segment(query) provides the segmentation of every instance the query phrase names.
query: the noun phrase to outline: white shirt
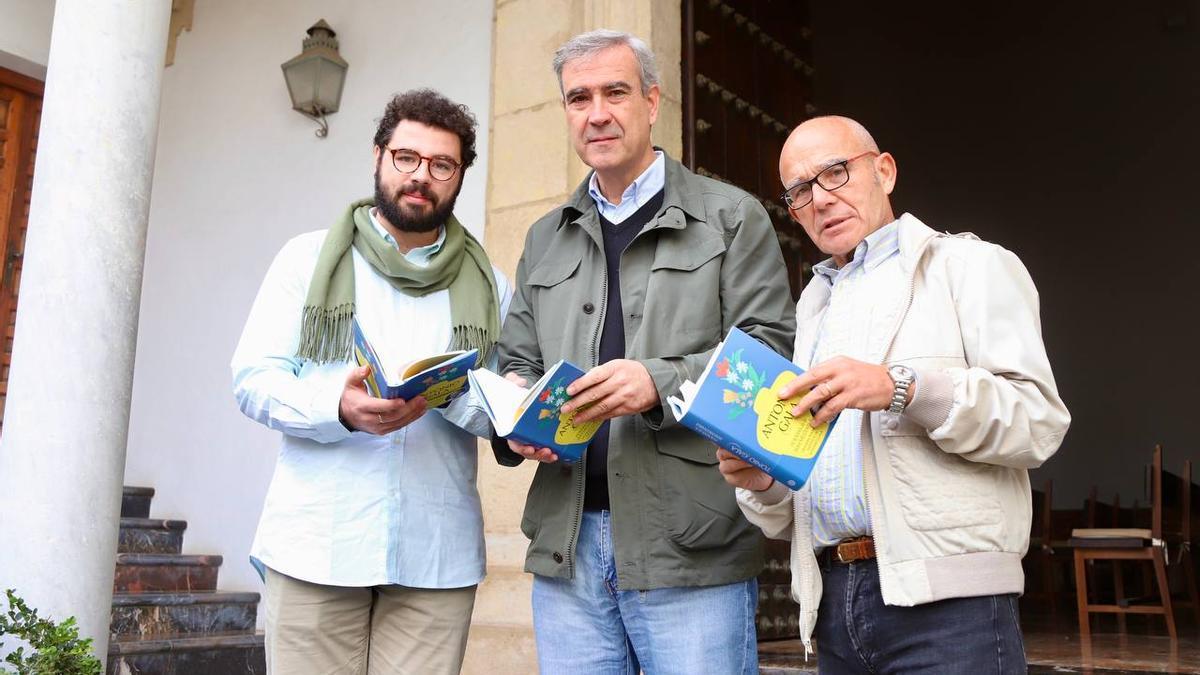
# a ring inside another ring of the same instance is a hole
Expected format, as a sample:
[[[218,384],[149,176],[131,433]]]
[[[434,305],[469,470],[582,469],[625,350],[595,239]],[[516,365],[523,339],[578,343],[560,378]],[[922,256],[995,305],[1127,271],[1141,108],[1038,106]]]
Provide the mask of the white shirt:
[[[346,430],[337,418],[340,397],[351,363],[319,364],[296,357],[303,305],[325,230],[298,236],[285,245],[272,264],[255,301],[231,363],[235,397],[246,416],[283,433],[282,446],[251,552],[251,561],[261,573],[263,565],[292,577],[319,584],[355,587],[395,584],[421,588],[460,588],[481,582],[486,567],[480,500],[476,489],[477,445],[475,435],[490,435],[490,429],[475,400],[463,395],[446,409],[429,411],[417,421],[384,437]],[[400,363],[447,350],[451,337],[448,289],[416,298],[397,291],[354,250],[356,314],[384,363]],[[497,268],[495,272],[503,319],[513,294],[507,280]],[[424,247],[408,253],[413,263],[437,254]]]

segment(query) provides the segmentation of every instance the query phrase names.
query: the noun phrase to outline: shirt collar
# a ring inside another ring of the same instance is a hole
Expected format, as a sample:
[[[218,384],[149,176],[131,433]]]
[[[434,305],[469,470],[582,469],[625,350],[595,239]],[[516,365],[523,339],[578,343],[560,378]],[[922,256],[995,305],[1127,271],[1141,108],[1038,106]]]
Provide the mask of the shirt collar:
[[[626,188],[622,195],[621,200],[622,205],[628,201],[641,206],[651,197],[665,188],[665,161],[663,151],[655,150],[656,157],[649,167]],[[598,208],[605,209],[613,206],[604,196],[600,190],[596,173],[593,171],[588,182],[588,193],[595,202]]]
[[[421,267],[428,266],[431,260],[440,250],[444,243],[446,235],[445,226],[439,226],[439,235],[434,243],[424,246],[414,248],[403,254],[408,261]],[[392,234],[385,229],[377,218],[377,208],[371,208],[368,213],[371,224],[389,245],[398,248],[398,244]]]
[[[839,273],[851,270],[860,265],[868,272],[899,251],[898,225],[899,221],[895,220],[868,235],[856,248],[853,259],[842,268],[837,268],[831,257],[819,263],[812,268],[814,276],[819,276],[832,285]]]

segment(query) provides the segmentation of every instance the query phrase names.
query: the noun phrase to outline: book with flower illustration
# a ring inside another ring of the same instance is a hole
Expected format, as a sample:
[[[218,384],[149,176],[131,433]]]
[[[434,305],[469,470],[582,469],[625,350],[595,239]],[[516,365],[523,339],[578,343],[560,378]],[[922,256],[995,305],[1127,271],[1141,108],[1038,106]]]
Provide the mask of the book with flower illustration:
[[[560,409],[571,398],[566,392],[567,387],[584,374],[580,368],[566,361],[560,361],[552,367],[531,387],[522,387],[486,369],[475,369],[468,374],[470,385],[482,401],[497,435],[541,448],[545,447],[553,449],[561,461],[572,462],[579,460],[602,422],[595,421],[577,425],[573,422],[574,414],[563,414]]]
[[[478,350],[454,351],[422,358],[392,369],[386,367],[368,340],[357,320],[353,320],[352,325],[354,357],[359,366],[371,366],[371,373],[365,381],[368,391],[376,398],[409,400],[422,395],[426,400],[428,408],[435,408],[446,404],[465,391],[469,371],[476,366]]]
[[[776,393],[784,384],[803,373],[802,369],[734,326],[715,351],[698,382],[685,381],[680,390],[681,397],[668,397],[668,403],[680,423],[766,472],[779,482],[794,490],[801,488],[807,480],[837,419],[816,428],[811,427],[812,412],[806,411],[801,417],[793,417],[791,411],[806,391],[790,399],[780,399]]]

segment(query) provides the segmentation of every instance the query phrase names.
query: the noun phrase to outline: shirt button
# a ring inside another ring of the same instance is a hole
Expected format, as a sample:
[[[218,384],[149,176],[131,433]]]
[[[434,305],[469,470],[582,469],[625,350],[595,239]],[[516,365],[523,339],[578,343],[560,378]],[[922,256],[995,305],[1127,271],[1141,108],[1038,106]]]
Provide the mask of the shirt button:
[[[582,311],[586,314],[590,315],[594,312],[595,308],[594,304],[590,302],[585,302],[582,307]]]
[[[558,552],[553,552],[552,558],[556,564],[560,564],[563,562],[563,558],[562,554]]]
[[[885,427],[889,430],[894,430],[898,428],[898,421],[895,417],[888,419],[885,423]]]

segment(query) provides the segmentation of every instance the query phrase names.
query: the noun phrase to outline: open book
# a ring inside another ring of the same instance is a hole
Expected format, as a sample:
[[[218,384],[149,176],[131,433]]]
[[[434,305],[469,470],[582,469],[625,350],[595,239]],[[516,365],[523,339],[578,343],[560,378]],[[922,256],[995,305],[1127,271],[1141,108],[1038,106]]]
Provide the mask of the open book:
[[[680,389],[681,397],[669,397],[668,402],[674,415],[682,424],[769,474],[779,482],[794,490],[803,487],[837,419],[816,428],[811,427],[811,411],[794,418],[790,412],[807,390],[790,399],[782,400],[775,393],[786,383],[805,371],[734,326],[715,351],[698,382],[685,381]]]
[[[467,382],[467,373],[476,365],[478,350],[454,351],[430,356],[409,362],[394,369],[387,368],[381,361],[355,319],[352,327],[355,359],[360,366],[366,365],[371,367],[371,373],[365,381],[368,391],[376,398],[409,400],[422,395],[430,409],[444,405],[462,393]]]
[[[477,369],[469,372],[470,385],[482,401],[497,435],[541,448],[548,447],[555,451],[561,461],[577,462],[601,424],[599,420],[579,425],[573,423],[574,414],[563,414],[560,409],[571,397],[565,392],[568,386],[584,374],[580,368],[566,361],[560,361],[552,367],[530,388],[522,387],[486,369]]]

